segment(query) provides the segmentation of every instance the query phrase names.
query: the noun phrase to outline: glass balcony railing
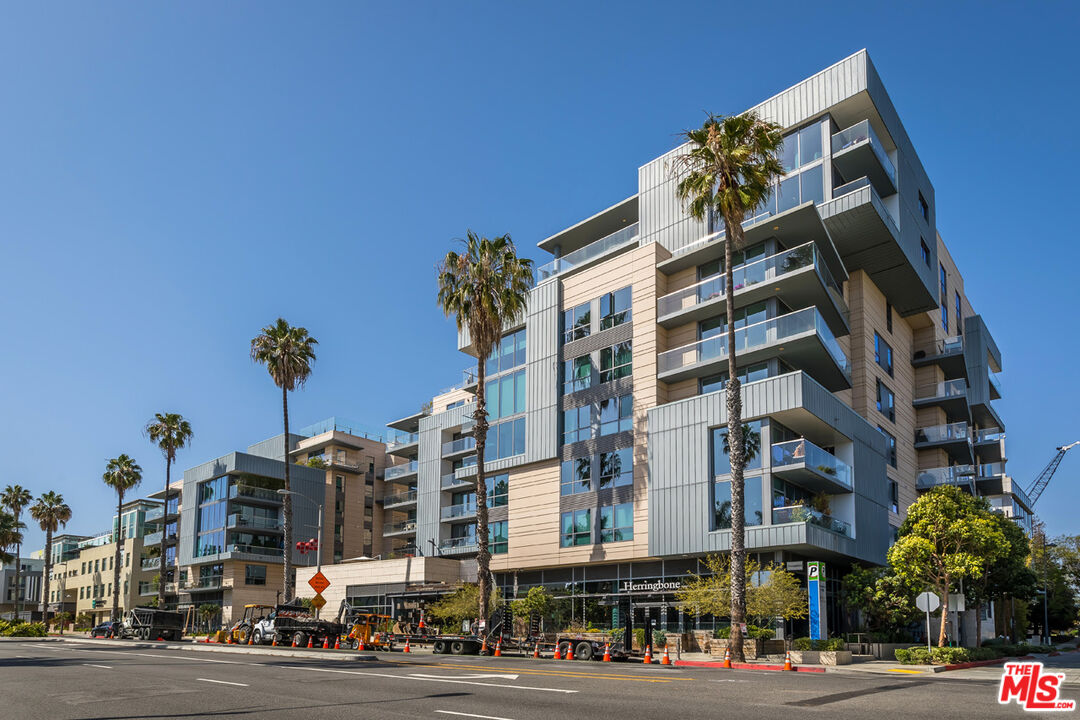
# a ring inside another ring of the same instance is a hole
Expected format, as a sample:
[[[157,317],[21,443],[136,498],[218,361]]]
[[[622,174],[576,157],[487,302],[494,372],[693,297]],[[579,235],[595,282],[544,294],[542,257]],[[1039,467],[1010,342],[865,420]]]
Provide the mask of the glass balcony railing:
[[[964,422],[952,423],[915,429],[915,443],[932,443],[967,440],[971,437],[968,425]]]
[[[250,554],[271,557],[275,557],[279,558],[283,557],[283,549],[265,546],[242,544],[232,544],[227,547],[229,552]]]
[[[956,465],[958,466],[943,467],[924,470],[919,471],[917,478],[917,487],[922,490],[941,485],[966,485],[973,482],[975,475],[975,468],[970,465]]]
[[[812,331],[816,332],[830,355],[846,377],[850,379],[850,366],[846,355],[817,309],[812,307],[735,330],[736,352],[741,353],[786,341],[792,337]],[[725,359],[727,355],[727,343],[726,333],[658,354],[658,372],[662,374],[705,362]]]
[[[396,432],[389,438],[386,446],[388,451],[392,451],[408,445],[414,444],[419,441],[419,437],[418,433],[408,433]]]
[[[809,523],[846,537],[851,537],[851,527],[849,523],[832,517],[808,506],[800,505],[787,506],[772,508],[772,524],[799,523]]]
[[[414,460],[407,463],[392,466],[385,468],[384,478],[387,482],[394,479],[416,473],[418,469],[418,462]]]
[[[475,502],[471,502],[444,507],[441,510],[441,518],[445,520],[475,515],[477,507]]]
[[[441,541],[439,545],[440,551],[451,551],[464,552],[475,551],[477,548],[477,543],[475,537],[462,537],[460,538],[452,538]]]
[[[384,507],[409,503],[416,502],[417,498],[417,490],[411,490],[405,492],[384,496],[383,501]]]
[[[191,580],[183,584],[184,589],[212,589],[219,588],[223,585],[223,580],[222,576],[206,576]]]
[[[832,136],[832,154],[837,154],[849,148],[868,143],[894,186],[896,182],[896,174],[895,167],[885,151],[884,146],[876,134],[868,120],[864,120],[837,133]]]
[[[800,439],[772,445],[772,465],[774,469],[785,466],[798,465],[803,465],[831,478],[840,484],[848,488],[852,488],[852,471],[850,466],[835,456],[805,439]]]
[[[284,496],[276,492],[276,490],[243,485],[234,485],[229,487],[229,498],[249,498],[261,500],[276,501],[281,502]]]
[[[442,476],[441,481],[441,486],[443,489],[464,485],[475,483],[475,476],[470,476],[458,477],[455,473],[451,473]]]
[[[1006,474],[1005,469],[1005,463],[988,463],[978,466],[977,475],[980,478],[994,478],[1002,476]]]
[[[965,379],[960,378],[938,383],[935,385],[916,388],[914,400],[918,401],[923,400],[935,400],[942,399],[957,398],[965,396],[967,392],[967,385]]]
[[[146,511],[144,520],[148,522],[160,519],[164,516],[164,507],[156,507]]]
[[[868,177],[864,176],[857,179],[837,187],[833,189],[832,197],[835,199],[843,196],[862,188],[870,185],[870,181]]]
[[[924,357],[930,357],[959,354],[963,352],[964,347],[963,336],[958,336],[936,340],[931,343],[921,346],[915,350],[916,359]]]
[[[393,522],[385,523],[383,530],[384,534],[404,533],[415,533],[416,529],[416,520],[408,520],[401,522]]]
[[[240,514],[233,514],[228,517],[227,528],[244,528],[270,530],[282,530],[282,521],[278,518],[265,517],[259,516]]]
[[[145,570],[154,570],[160,568],[160,557],[155,557],[151,558],[143,558],[140,562],[140,569]]]
[[[442,446],[442,455],[448,455],[463,452],[474,449],[476,445],[475,438],[469,436],[446,442]]]
[[[734,267],[732,272],[735,291],[760,283],[771,282],[782,277],[786,274],[806,267],[815,266],[821,281],[839,303],[841,308],[846,308],[840,287],[823,261],[814,243],[810,242],[755,262]],[[700,304],[724,297],[725,276],[721,274],[707,278],[696,284],[661,297],[658,301],[658,316],[662,317],[695,307]]]
[[[989,428],[987,429],[979,430],[976,434],[975,439],[976,443],[994,442],[1005,438],[1005,433],[999,428]]]
[[[637,241],[639,228],[638,224],[634,223],[566,255],[539,267],[537,271],[537,280],[542,281],[568,271],[578,266],[586,263],[618,247]]]
[[[990,385],[998,397],[1002,397],[1002,389],[1000,377],[1001,373],[989,373],[988,377]]]
[[[143,546],[151,546],[160,544],[164,534],[159,530],[158,532],[148,534],[143,536]]]

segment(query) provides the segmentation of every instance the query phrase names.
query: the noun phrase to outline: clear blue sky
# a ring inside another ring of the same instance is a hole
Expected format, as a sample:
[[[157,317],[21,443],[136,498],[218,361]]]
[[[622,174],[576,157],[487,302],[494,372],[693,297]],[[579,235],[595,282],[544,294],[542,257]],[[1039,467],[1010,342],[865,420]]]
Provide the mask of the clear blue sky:
[[[526,253],[539,258],[536,241],[636,191],[636,168],[674,146],[677,131],[701,122],[703,110],[739,112],[863,47],[868,48],[936,189],[939,228],[963,272],[973,304],[986,318],[1004,354],[1009,469],[1026,486],[1060,444],[1079,439],[1077,246],[1074,225],[1078,148],[1075,44],[1080,25],[1075,6],[972,3],[813,3],[718,3],[242,2],[216,3],[8,3],[0,16],[0,334],[0,482],[61,491],[76,512],[68,530],[87,533],[107,528],[115,499],[100,481],[106,459],[127,451],[144,466],[143,494],[161,488],[165,463],[140,432],[154,411],[180,411],[194,423],[195,441],[177,460],[181,470],[280,432],[280,396],[265,371],[247,359],[250,338],[280,314],[321,340],[314,376],[289,402],[296,427],[336,414],[378,426],[417,409],[432,392],[455,381],[468,360],[455,350],[454,331],[434,305],[434,265],[469,227],[485,234],[510,233]],[[1079,450],[1068,457],[1038,508],[1052,533],[1075,532],[1080,493]],[[29,549],[41,546],[41,532],[29,532]]]

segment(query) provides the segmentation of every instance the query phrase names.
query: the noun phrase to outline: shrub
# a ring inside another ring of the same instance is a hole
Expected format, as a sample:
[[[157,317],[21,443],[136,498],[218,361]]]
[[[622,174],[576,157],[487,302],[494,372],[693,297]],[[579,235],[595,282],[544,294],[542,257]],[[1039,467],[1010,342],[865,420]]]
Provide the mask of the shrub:
[[[966,662],[970,659],[966,648],[956,647],[941,647],[939,648],[933,648],[932,657],[934,664],[941,664],[946,665]]]
[[[978,648],[969,648],[967,649],[969,660],[975,661],[990,660],[1000,658],[1000,653],[994,647],[980,647]]]
[[[755,626],[748,623],[746,634],[748,638],[766,640],[773,639],[775,633],[772,628]],[[714,638],[726,639],[730,638],[731,625],[714,629]]]
[[[911,649],[899,648],[894,651],[895,659],[901,664],[913,664],[911,661]]]
[[[811,650],[818,651],[839,651],[846,650],[846,641],[842,638],[836,637],[823,640],[812,640],[808,637],[797,638],[793,641],[794,649],[802,651],[807,651]]]
[[[657,648],[666,647],[666,632],[662,630],[653,630],[653,647]]]
[[[45,637],[47,634],[44,623],[31,623],[20,621],[0,621],[0,636],[7,637]]]

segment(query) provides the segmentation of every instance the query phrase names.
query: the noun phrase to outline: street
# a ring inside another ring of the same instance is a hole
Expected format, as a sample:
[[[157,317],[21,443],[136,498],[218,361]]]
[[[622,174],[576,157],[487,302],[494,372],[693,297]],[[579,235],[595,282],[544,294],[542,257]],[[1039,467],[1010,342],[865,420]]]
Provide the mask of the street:
[[[936,675],[875,675],[861,672],[795,673],[646,666],[627,663],[560,663],[527,659],[381,654],[375,662],[228,654],[136,646],[125,643],[11,642],[0,644],[0,696],[4,704],[2,716],[24,720],[175,718],[239,716],[298,718],[422,718],[474,718],[502,720],[549,720],[562,717],[679,719],[725,716],[779,717],[801,712],[826,713],[834,717],[901,716],[909,718],[1008,717],[1023,713],[1017,705],[999,706],[996,700],[998,667]],[[1048,659],[1047,664],[1067,673],[1064,697],[1080,698],[1080,653]]]

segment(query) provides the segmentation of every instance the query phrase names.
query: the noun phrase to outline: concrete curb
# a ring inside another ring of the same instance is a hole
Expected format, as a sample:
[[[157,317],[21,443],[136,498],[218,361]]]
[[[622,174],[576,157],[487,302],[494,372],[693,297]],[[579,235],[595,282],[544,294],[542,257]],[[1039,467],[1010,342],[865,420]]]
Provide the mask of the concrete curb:
[[[63,640],[75,644],[88,644],[131,649],[161,649],[262,656],[305,658],[350,662],[359,661],[377,661],[377,656],[356,654],[351,651],[342,651],[245,646],[197,642],[185,643],[157,642],[95,639],[86,638],[75,640]]]
[[[929,673],[939,673],[957,670],[998,665],[1002,665],[1007,662],[1014,662],[1020,660],[1025,661],[1036,660],[1034,656],[1029,655],[1021,657],[1005,657],[991,660],[977,661],[944,665],[940,665],[930,666]]]
[[[732,663],[732,669],[772,671],[784,671],[783,665]],[[673,663],[678,667],[693,667],[724,668],[723,662],[696,661],[678,660]],[[798,666],[794,666],[792,671],[800,672],[819,673],[826,673],[825,667]]]
[[[9,642],[54,642],[61,641],[61,638],[57,637],[0,637],[0,643]]]

